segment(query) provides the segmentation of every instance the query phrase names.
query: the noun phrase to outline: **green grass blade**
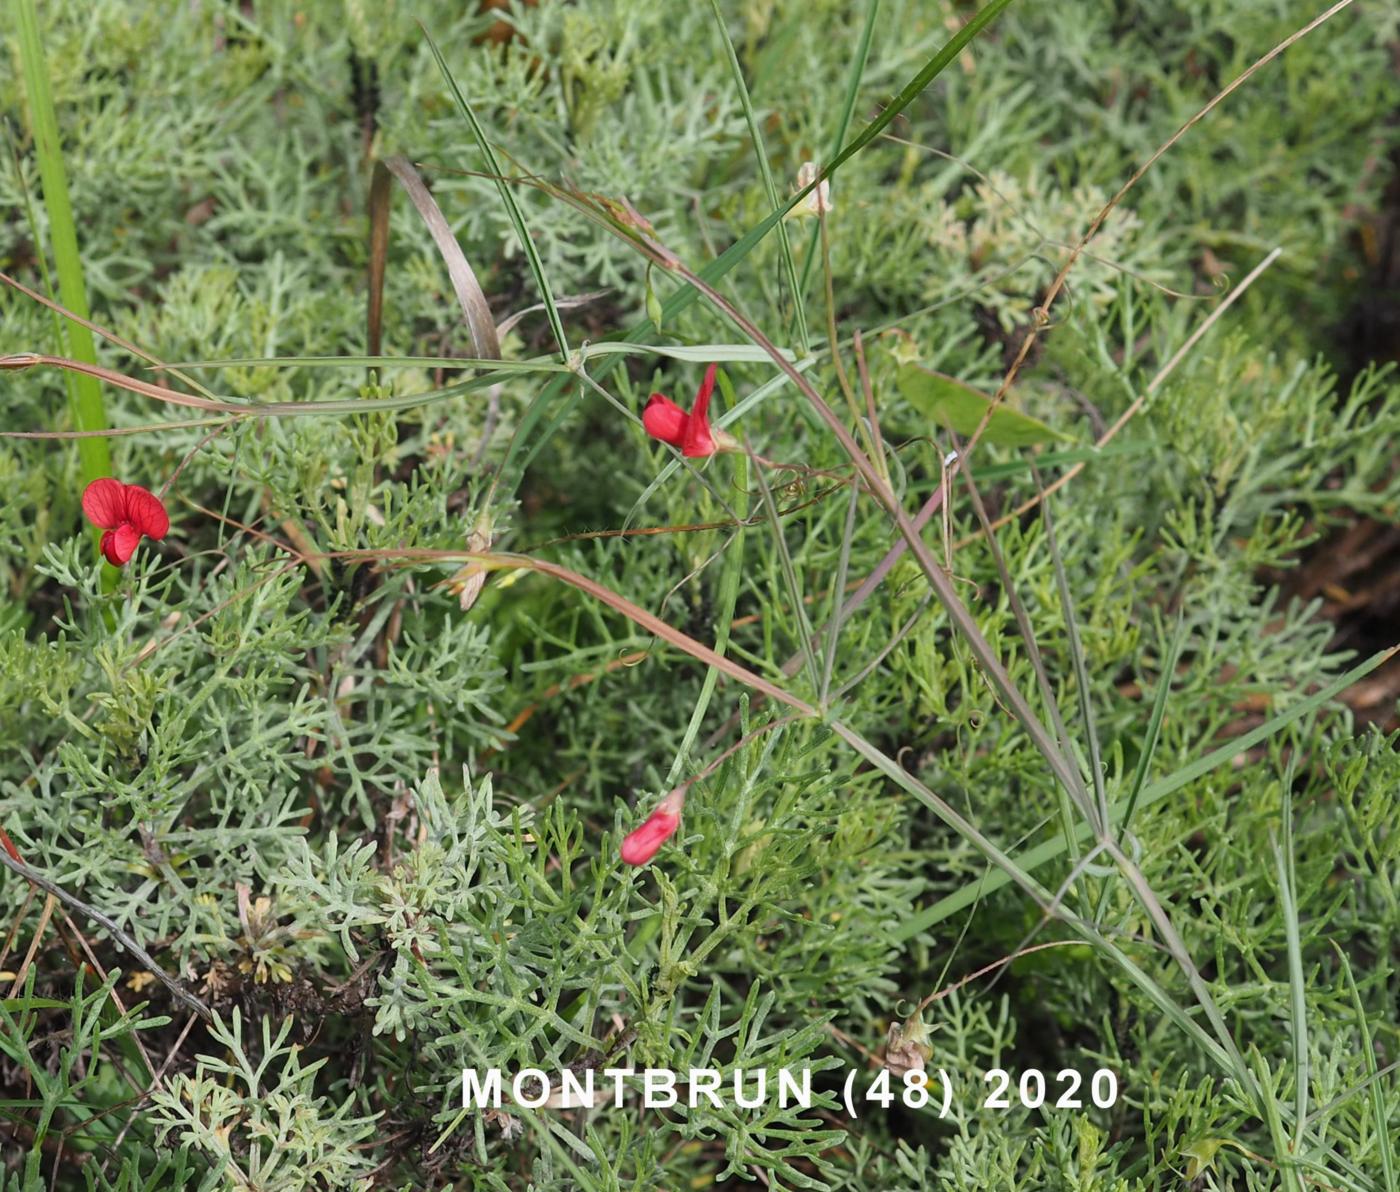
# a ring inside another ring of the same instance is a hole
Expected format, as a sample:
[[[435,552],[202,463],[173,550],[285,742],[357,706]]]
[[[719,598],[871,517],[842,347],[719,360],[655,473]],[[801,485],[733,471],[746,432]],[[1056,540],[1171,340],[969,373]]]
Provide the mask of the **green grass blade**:
[[[1089,751],[1089,768],[1095,801],[1082,809],[1099,835],[1106,834],[1108,827],[1108,807],[1099,740],[1090,697],[1091,692],[1087,662],[1080,635],[1073,600],[1054,529],[1051,513],[1051,502],[1048,498],[1041,503],[1041,513],[1065,624],[1068,646],[1075,674],[1080,714]],[[1044,492],[1039,471],[1032,462],[1032,474],[1038,487]]]
[[[750,93],[745,81],[742,68],[717,0],[710,0],[715,20],[735,82],[736,88],[748,127],[761,177],[770,206],[777,209],[780,202],[760,129],[752,105]],[[781,220],[777,226],[779,245],[785,276],[792,299],[796,341],[804,354],[809,344],[809,338],[803,294],[799,284],[786,222]]]
[[[841,542],[836,579],[831,590],[831,609],[824,650],[821,684],[819,694],[819,704],[824,708],[828,707],[836,653],[843,623],[840,613],[847,588],[850,558],[855,536],[855,520],[860,488],[853,484],[850,488],[845,526]]]
[[[393,356],[373,355],[309,356],[217,358],[177,362],[162,366],[166,368],[303,367],[366,367],[379,368],[400,367],[474,369],[490,372],[542,372],[567,373],[571,371],[567,365],[556,360],[540,357],[523,360],[509,360],[446,356]]]
[[[552,331],[558,344],[561,359],[567,359],[569,349],[556,301],[537,250],[524,221],[523,214],[505,177],[495,153],[473,110],[466,100],[435,42],[426,29],[420,24],[425,38],[440,70],[450,89],[459,111],[469,125],[520,242],[543,302]]]
[[[19,49],[55,263],[58,277],[60,299],[65,307],[85,319],[90,317],[82,264],[62,156],[60,140],[34,0],[16,0]],[[67,383],[74,422],[77,430],[106,430],[108,425],[100,385],[94,377],[70,374]],[[110,448],[105,437],[78,439],[81,472],[84,483],[111,474]],[[68,322],[68,354],[86,364],[97,363],[93,333],[84,325]]]
[[[1121,845],[1128,833],[1158,743],[1177,662],[1186,635],[1184,617],[1179,614],[1176,628],[1168,647],[1139,759],[1123,812],[1117,823],[1116,841]],[[1101,919],[1108,897],[1108,886],[1101,890],[1095,915],[1096,922]]]
[[[748,254],[757,243],[825,178],[829,178],[838,167],[857,153],[883,132],[946,67],[951,64],[973,39],[1010,5],[1013,0],[992,0],[954,35],[859,134],[839,152],[810,185],[801,189],[697,273],[703,281],[713,284]],[[668,323],[697,299],[700,293],[691,283],[683,285],[663,303],[663,320]]]
[[[1008,603],[1011,609],[1035,676],[1043,704],[1060,748],[1068,757],[1070,750],[1070,738],[1028,614],[1006,563],[971,468],[964,468],[961,474]],[[1071,810],[1071,803],[1087,815],[1089,811],[1088,789],[1081,780],[1074,787],[1059,783],[1057,801],[1061,826],[1073,866],[1078,868],[1081,856],[1075,818]],[[1078,778],[1077,769],[1070,777]]]
[[[727,650],[742,577],[745,537],[745,527],[741,520],[725,549],[725,558],[720,578],[715,617],[715,653],[723,656]],[[674,787],[690,754],[717,685],[719,673],[715,668],[707,668],[700,692],[667,779],[667,787]],[[734,458],[735,486],[741,493],[748,489],[748,458],[736,452]]]
[[[813,646],[814,635],[777,506],[761,465],[754,470],[768,522],[773,534],[773,540],[789,602],[798,623],[796,631],[800,638],[802,652],[810,683],[813,697],[818,698],[822,688],[819,668]]]
[[[365,355],[341,355],[333,356],[300,355],[279,357],[213,358],[161,364],[162,368],[297,367],[443,367],[489,371],[574,373],[571,365],[553,358],[541,356],[518,360],[453,356]],[[585,344],[574,352],[573,358],[581,362],[611,355],[636,356],[662,356],[691,363],[728,362],[757,363],[770,361],[767,353],[750,344],[676,345],[638,344],[617,340]]]
[[[868,60],[875,22],[879,12],[880,0],[870,0],[860,38],[852,62],[847,81],[841,117],[834,136],[830,152],[833,158],[839,153],[848,133],[860,84]],[[798,292],[805,295],[818,254],[818,248],[821,232],[820,224],[816,224],[811,229]]]
[[[1307,1121],[1309,1074],[1308,1035],[1304,975],[1298,909],[1295,896],[1296,886],[1292,833],[1292,810],[1291,789],[1294,768],[1290,765],[1284,779],[1281,813],[1282,842],[1273,841],[1281,911],[1286,937],[1290,993],[1290,1010],[1295,1089],[1295,1117],[1294,1154],[1302,1153]]]
[[[1350,992],[1362,1045],[1361,1054],[1365,1059],[1370,1087],[1371,1113],[1379,1150],[1384,1192],[1400,1192],[1400,1182],[1397,1178],[1397,1168],[1388,1120],[1388,1111],[1384,1087],[1381,1081],[1371,1034],[1360,992],[1345,950],[1334,941],[1333,946],[1337,954]]]
[[[1393,656],[1398,648],[1392,648],[1376,654],[1282,713],[1142,790],[1138,802],[1142,807],[1150,806],[1234,758],[1320,707]],[[1008,879],[1004,873],[994,871],[912,915],[894,930],[894,938],[899,941],[907,940],[1005,885]],[[1064,838],[1055,838],[1028,851],[1018,863],[1028,873],[1058,857],[1066,848]],[[1120,822],[1127,806],[1115,804],[1110,810],[1110,820]],[[1086,840],[1092,835],[1087,825],[1081,825],[1078,835]]]
[[[1158,743],[1177,662],[1186,637],[1184,617],[1179,616],[1177,626],[1168,648],[1148,725],[1141,754],[1119,828],[1119,841],[1128,833],[1132,817],[1145,784],[1155,750]]]
[[[1278,1170],[1282,1178],[1279,1186],[1286,1192],[1302,1192],[1302,1187],[1294,1159],[1287,1149],[1287,1141],[1278,1099],[1274,1094],[1273,1076],[1268,1059],[1255,1046],[1251,1045],[1250,1056],[1255,1074],[1255,1083],[1260,1090],[1261,1112],[1274,1144]]]

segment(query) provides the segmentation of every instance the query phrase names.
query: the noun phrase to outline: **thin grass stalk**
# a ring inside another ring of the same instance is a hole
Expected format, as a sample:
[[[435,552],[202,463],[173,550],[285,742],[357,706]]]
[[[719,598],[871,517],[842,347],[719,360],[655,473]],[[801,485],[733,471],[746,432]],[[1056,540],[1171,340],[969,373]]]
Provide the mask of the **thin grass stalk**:
[[[743,75],[743,70],[717,0],[710,1],[717,29],[728,60],[750,135],[760,175],[770,207],[776,209],[781,203],[773,177],[762,135],[752,104],[750,92]],[[776,230],[785,279],[792,299],[795,337],[801,353],[806,354],[809,349],[809,337],[803,293],[798,280],[786,221],[779,221]]]
[[[548,320],[558,346],[560,360],[567,360],[569,351],[567,339],[550,283],[537,249],[527,227],[522,211],[504,177],[494,150],[471,106],[466,100],[435,41],[420,22],[420,28],[434,58],[451,92],[459,112],[467,122],[480,149],[523,251],[544,305]]]
[[[1327,703],[1400,652],[1400,647],[1393,647],[1377,653],[1257,727],[1227,742],[1171,774],[1143,788],[1136,804],[1140,809],[1151,806],[1246,752]],[[978,899],[1006,885],[1005,877],[991,873],[930,905],[912,916],[896,929],[897,938],[906,939],[927,930]],[[1065,851],[1066,843],[1057,837],[1033,848],[1020,857],[1019,862],[1029,873],[1055,860]],[[1122,822],[1125,804],[1110,806],[1110,820],[1115,823]],[[1082,843],[1091,835],[1087,824],[1081,824],[1076,833]]]
[[[1048,715],[1061,746],[1069,754],[1070,737],[1027,611],[994,534],[988,533],[986,539],[990,553],[1025,647]],[[988,513],[970,468],[963,470],[961,474],[975,513],[980,523],[986,528],[989,524]],[[1091,818],[1087,789],[1081,780],[1073,796],[1087,822]],[[1071,846],[1072,856],[1076,850]]]
[[[968,443],[968,452],[978,443],[1038,339],[1040,331],[1049,324],[1048,312],[1066,283],[1069,274],[1089,243],[1102,228],[1108,217],[1133,187],[1176,143],[1259,70],[1279,56],[1289,47],[1351,5],[1354,0],[1338,0],[1332,6],[1280,42],[1240,73],[1185,122],[1137,169],[1094,217],[1047,289],[1015,357]]]
[[[814,649],[814,634],[787,544],[778,510],[762,467],[758,467],[755,472],[767,518],[773,532],[773,538],[789,600],[799,623],[799,634],[802,653],[812,691],[816,693],[822,692],[821,673]]]
[[[90,365],[96,365],[95,343],[86,321],[90,317],[84,274],[63,160],[59,132],[34,0],[16,0],[18,42],[56,270],[62,304],[82,319],[67,324],[68,353],[76,359]],[[106,431],[108,422],[100,387],[93,378],[69,374],[68,393],[73,420],[80,431]],[[110,450],[104,437],[95,436],[78,439],[80,470],[84,484],[111,474]],[[102,532],[94,528],[94,539]]]
[[[1089,751],[1089,768],[1095,799],[1087,811],[1096,833],[1102,837],[1108,833],[1108,808],[1097,729],[1091,703],[1087,662],[1078,628],[1072,596],[1055,534],[1053,520],[1050,513],[1050,501],[1041,504],[1041,513],[1067,633],[1067,640],[1075,674],[1081,718]],[[1031,460],[1032,475],[1037,488],[1042,488],[1039,471]]]
[[[1010,605],[1035,676],[1042,700],[1061,747],[1068,756],[1072,756],[1070,738],[1028,614],[995,536],[989,533],[986,540],[1005,595]],[[1057,811],[1072,870],[1078,871],[1081,856],[1078,836],[1079,824],[1071,810],[1076,807],[1083,822],[1097,830],[1087,789],[1081,780],[1074,791],[1058,786]],[[978,520],[985,527],[989,524],[985,505],[969,467],[961,473]],[[945,513],[950,502],[944,500]]]
[[[745,540],[745,523],[741,518],[725,550],[725,562],[721,572],[716,613],[715,652],[723,657],[727,648],[742,578]],[[699,695],[667,778],[667,788],[675,785],[690,755],[717,685],[720,672],[708,667]],[[747,488],[747,459],[741,455],[735,455],[736,481],[741,491]]]
[[[833,159],[839,156],[853,117],[855,104],[869,56],[875,23],[879,14],[880,0],[870,0],[845,86],[841,115],[831,143],[830,155]],[[800,289],[805,294],[816,258],[820,228],[815,226],[811,232],[804,260]]]
[[[1358,986],[1345,950],[1333,940],[1334,947],[1350,994],[1368,1074],[1372,1128],[1377,1139],[1384,1192],[1400,1192],[1400,1183],[1388,1119],[1386,1092],[1381,1080],[1370,1029]]]
[[[864,442],[865,450],[885,485],[890,488],[890,477],[885,467],[883,453],[877,450],[871,428],[867,427],[842,360],[837,325],[833,274],[831,266],[829,232],[825,210],[819,206],[817,217],[820,231],[823,271],[825,306],[830,356],[837,381],[850,409],[853,423]]]
[[[845,591],[852,547],[855,534],[855,517],[859,494],[858,488],[852,484],[849,492],[847,512],[838,563],[836,581],[833,587],[833,609],[826,632],[827,639],[824,654],[819,702],[823,707],[827,707],[834,668],[836,651],[840,635],[840,616],[842,595]]]

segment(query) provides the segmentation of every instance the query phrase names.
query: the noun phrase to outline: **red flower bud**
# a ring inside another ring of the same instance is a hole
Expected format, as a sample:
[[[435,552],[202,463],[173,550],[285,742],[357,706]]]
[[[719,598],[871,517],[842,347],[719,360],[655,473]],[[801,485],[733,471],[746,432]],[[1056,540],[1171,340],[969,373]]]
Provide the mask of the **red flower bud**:
[[[161,500],[142,486],[125,484],[112,477],[96,479],[88,485],[82,497],[82,509],[93,525],[108,531],[101,536],[100,548],[105,558],[114,566],[122,566],[129,560],[142,537],[162,539],[169,530],[169,518]]]
[[[632,865],[641,866],[650,861],[665,842],[676,830],[680,824],[685,795],[684,790],[678,789],[669,793],[657,806],[643,824],[632,832],[623,840],[620,850],[621,860]]]

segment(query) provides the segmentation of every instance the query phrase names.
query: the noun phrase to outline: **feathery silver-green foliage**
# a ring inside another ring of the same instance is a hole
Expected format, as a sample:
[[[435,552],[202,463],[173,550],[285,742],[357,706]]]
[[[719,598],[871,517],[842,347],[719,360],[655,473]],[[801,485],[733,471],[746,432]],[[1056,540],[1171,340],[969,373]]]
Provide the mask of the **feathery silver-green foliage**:
[[[42,30],[94,320],[164,360],[183,370],[251,415],[112,439],[118,476],[169,492],[174,529],[104,588],[80,514],[78,455],[69,441],[0,439],[0,821],[29,865],[107,915],[212,1007],[182,1040],[188,1014],[93,925],[72,915],[109,974],[73,973],[74,930],[1,868],[0,1189],[678,1188],[760,1177],[769,1188],[907,1189],[1397,1188],[1398,741],[1329,699],[1132,815],[1123,847],[1176,930],[1246,1067],[1230,1072],[1183,1022],[1209,1029],[1196,994],[1123,874],[1066,837],[1058,785],[912,560],[904,559],[809,669],[779,671],[898,537],[863,496],[849,525],[849,459],[762,353],[728,353],[721,393],[765,396],[730,427],[763,456],[813,470],[755,475],[726,457],[682,468],[629,417],[656,388],[687,404],[702,366],[645,351],[575,358],[587,381],[559,373],[548,312],[532,311],[502,340],[505,357],[542,367],[474,374],[445,362],[367,372],[294,359],[365,352],[366,201],[373,154],[418,162],[501,320],[545,298],[424,29],[508,172],[627,202],[696,271],[772,212],[744,104],[710,6],[617,0],[513,4],[509,45],[481,41],[498,14],[458,4],[65,2],[43,6]],[[1361,659],[1332,650],[1333,626],[1279,586],[1314,540],[1352,517],[1396,520],[1400,384],[1379,367],[1339,386],[1332,330],[1353,298],[1347,213],[1378,200],[1393,139],[1395,3],[1348,8],[1263,70],[1147,173],[1088,247],[1008,401],[1065,435],[1037,460],[1047,477],[1088,461],[1052,506],[1055,550],[1039,518],[1013,519],[997,537],[1090,787],[1077,662],[1113,808],[1244,733],[1290,713]],[[1273,0],[1039,4],[1018,0],[833,179],[828,231],[842,350],[862,331],[894,489],[910,514],[939,486],[947,439],[902,398],[895,374],[911,359],[992,393],[1069,247],[1136,166],[1240,71],[1317,13]],[[806,160],[827,161],[853,99],[847,144],[972,15],[953,0],[882,0],[860,61],[872,0],[720,2],[780,199]],[[735,600],[728,656],[816,705],[830,664],[830,714],[943,798],[1044,886],[1088,925],[1087,941],[1055,923],[959,836],[817,719],[797,719],[726,678],[704,689],[705,667],[585,595],[534,572],[495,572],[468,613],[442,584],[461,564],[412,560],[406,550],[460,551],[483,515],[502,549],[533,553],[586,575],[708,645]],[[680,284],[541,187],[508,183],[574,348],[615,335],[696,347],[735,343],[736,330],[703,301],[651,324]],[[461,1068],[630,1067],[812,1068],[819,1107],[463,1114]],[[770,233],[718,285],[842,410],[810,221],[788,222],[810,344],[796,343],[791,275]],[[408,203],[393,205],[383,338],[386,354],[460,358],[472,347],[429,233]],[[840,1079],[925,1008],[932,1060],[957,1080],[953,1113],[839,1109]],[[955,584],[1017,687],[1044,717],[1031,654],[965,491],[953,489]],[[4,270],[35,289],[49,238],[21,79],[0,72],[10,145],[0,176]],[[1110,1111],[985,1110],[984,1072],[1113,1068],[1122,1096]],[[1276,245],[1284,254],[1101,452],[1089,449],[1235,282]],[[691,790],[680,833],[647,869],[623,867],[616,846],[662,793],[744,742]],[[59,373],[2,372],[5,430],[69,430]],[[970,466],[997,513],[1035,493],[1028,450],[981,443]],[[60,352],[50,311],[0,289],[0,352]],[[120,429],[199,415],[106,387],[108,419]],[[108,343],[103,365],[191,389]],[[406,400],[263,416],[259,404]],[[1029,942],[1055,945],[946,993]],[[685,528],[633,537],[584,537],[625,526]],[[356,77],[378,94],[370,139]]]

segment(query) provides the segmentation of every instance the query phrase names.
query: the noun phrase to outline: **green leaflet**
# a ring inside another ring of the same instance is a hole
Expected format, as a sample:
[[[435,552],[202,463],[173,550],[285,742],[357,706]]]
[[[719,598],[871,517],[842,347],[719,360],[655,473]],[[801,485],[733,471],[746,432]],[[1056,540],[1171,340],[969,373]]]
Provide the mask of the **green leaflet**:
[[[971,436],[980,424],[991,402],[990,398],[968,385],[954,378],[916,364],[902,366],[897,376],[897,384],[901,392],[915,410],[929,420],[962,436]],[[1069,440],[1069,436],[1009,406],[1004,401],[993,414],[982,436],[986,442],[1008,446],[1026,446],[1057,440]]]

